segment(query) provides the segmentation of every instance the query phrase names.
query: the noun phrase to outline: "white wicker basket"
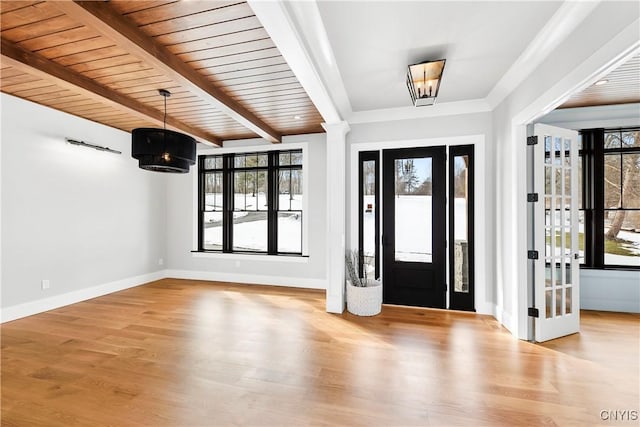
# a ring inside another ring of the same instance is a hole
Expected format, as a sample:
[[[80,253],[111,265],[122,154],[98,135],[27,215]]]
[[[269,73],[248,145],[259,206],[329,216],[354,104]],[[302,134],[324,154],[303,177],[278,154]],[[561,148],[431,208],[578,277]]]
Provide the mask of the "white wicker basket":
[[[347,287],[346,291],[347,301],[347,309],[350,313],[361,316],[371,316],[379,314],[381,311],[382,297],[382,287],[381,282],[368,279],[366,287],[357,287],[352,285],[351,281],[347,280]]]

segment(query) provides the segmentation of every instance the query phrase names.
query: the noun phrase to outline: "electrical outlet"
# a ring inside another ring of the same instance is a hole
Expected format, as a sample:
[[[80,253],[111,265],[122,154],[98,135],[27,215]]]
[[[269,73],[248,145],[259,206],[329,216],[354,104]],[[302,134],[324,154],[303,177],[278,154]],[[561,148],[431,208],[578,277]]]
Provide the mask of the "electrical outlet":
[[[158,265],[161,266],[165,263],[164,262],[163,258],[159,258],[158,261]]]
[[[41,282],[42,291],[50,288],[50,280],[46,279],[43,279]]]

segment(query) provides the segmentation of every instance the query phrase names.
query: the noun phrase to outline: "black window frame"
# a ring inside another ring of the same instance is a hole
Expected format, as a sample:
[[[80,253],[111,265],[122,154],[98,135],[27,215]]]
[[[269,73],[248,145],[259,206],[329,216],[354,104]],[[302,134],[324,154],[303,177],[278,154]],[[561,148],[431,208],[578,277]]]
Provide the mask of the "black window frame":
[[[640,147],[605,148],[605,134],[615,132],[640,132],[640,127],[630,127],[626,128],[602,128],[584,129],[580,131],[582,145],[579,154],[582,165],[582,202],[578,209],[584,212],[584,260],[579,267],[584,269],[617,270],[625,270],[636,271],[640,270],[640,266],[635,266],[605,263],[605,236],[604,227],[605,211],[614,210],[605,206],[605,156],[612,154],[640,154]],[[618,210],[635,211],[640,211],[640,208],[622,208]]]
[[[197,252],[293,256],[304,256],[304,210],[302,205],[299,209],[280,209],[279,202],[279,174],[281,170],[299,170],[303,174],[303,148],[298,149],[216,154],[204,154],[198,156],[198,233]],[[234,212],[246,212],[267,212],[267,249],[263,251],[234,249],[233,240],[233,218]],[[205,205],[205,176],[212,173],[222,173],[222,185],[223,189],[222,204],[222,249],[209,249],[204,247],[204,218],[206,213],[221,211],[208,209]],[[260,209],[257,205],[257,197],[255,209],[247,209],[246,203],[244,209],[238,209],[234,206],[235,174],[244,172],[255,172],[257,177],[258,172],[266,172],[267,180],[267,209]],[[294,252],[278,251],[278,215],[282,212],[295,212],[299,214],[301,222],[300,252]],[[236,159],[241,157],[260,156],[267,156],[267,164],[251,166],[242,165],[236,166]],[[300,160],[298,164],[291,164],[281,165],[279,161],[281,155],[300,154]],[[207,167],[207,160],[222,158],[222,168],[215,168],[216,161],[210,162],[215,167]],[[304,182],[304,174],[301,181]]]

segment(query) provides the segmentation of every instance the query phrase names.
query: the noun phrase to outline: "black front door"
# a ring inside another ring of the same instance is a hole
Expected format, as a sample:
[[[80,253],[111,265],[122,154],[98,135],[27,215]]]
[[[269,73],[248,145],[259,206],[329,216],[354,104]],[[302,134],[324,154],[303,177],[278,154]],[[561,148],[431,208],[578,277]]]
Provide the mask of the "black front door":
[[[428,147],[424,148],[383,150],[383,303],[427,307],[446,308],[446,286],[445,273],[446,251],[446,198],[445,147]]]

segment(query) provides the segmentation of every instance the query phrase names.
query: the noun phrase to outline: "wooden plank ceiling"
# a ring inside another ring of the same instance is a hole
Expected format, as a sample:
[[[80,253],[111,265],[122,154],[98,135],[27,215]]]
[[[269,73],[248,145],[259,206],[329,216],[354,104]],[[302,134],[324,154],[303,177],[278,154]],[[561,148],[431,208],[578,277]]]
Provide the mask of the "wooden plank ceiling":
[[[112,0],[108,2],[30,1],[0,1],[0,23],[2,43],[0,70],[0,88],[3,92],[129,132],[136,127],[157,127],[162,125],[164,100],[157,92],[161,87],[173,93],[167,101],[167,126],[193,136],[199,141],[221,146],[221,141],[261,136],[273,142],[279,142],[282,135],[322,132],[322,118],[293,73],[246,2],[230,1],[146,1]]]
[[[563,104],[559,108],[567,108],[634,103],[640,103],[640,54],[633,56],[627,61],[611,72],[604,78],[607,82],[601,85],[592,85],[580,92],[573,95]]]

